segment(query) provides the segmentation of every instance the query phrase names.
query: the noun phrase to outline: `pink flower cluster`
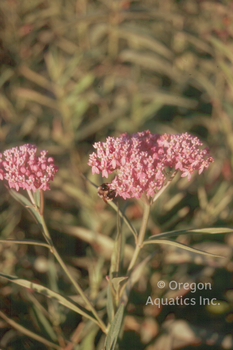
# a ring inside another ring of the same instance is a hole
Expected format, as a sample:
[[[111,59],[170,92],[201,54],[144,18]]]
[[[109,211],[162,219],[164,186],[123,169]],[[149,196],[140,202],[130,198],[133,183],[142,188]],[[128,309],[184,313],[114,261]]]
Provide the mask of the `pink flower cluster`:
[[[108,137],[105,142],[97,142],[92,146],[97,150],[89,156],[88,164],[92,167],[93,174],[102,172],[102,176],[108,178],[108,175],[115,171],[118,173],[110,184],[111,189],[116,190],[116,194],[124,198],[124,199],[133,197],[140,198],[143,192],[152,197],[163,185],[167,177],[168,170],[180,170],[182,177],[188,176],[189,181],[192,173],[196,170],[200,173],[214,161],[210,155],[208,148],[202,149],[202,142],[196,137],[192,136],[187,133],[172,135],[166,134],[162,135],[156,134],[151,134],[149,130],[136,133],[132,135],[125,133],[116,138],[112,137]]]
[[[46,157],[48,151],[42,150],[39,157],[36,156],[37,149],[36,145],[26,144],[19,147],[15,147],[7,150],[3,152],[3,156],[0,152],[0,180],[6,179],[8,182],[10,188],[15,188],[18,192],[19,188],[31,190],[35,192],[38,189],[49,190],[49,181],[52,181],[55,173],[58,171],[58,167],[54,165],[54,161],[52,157]]]

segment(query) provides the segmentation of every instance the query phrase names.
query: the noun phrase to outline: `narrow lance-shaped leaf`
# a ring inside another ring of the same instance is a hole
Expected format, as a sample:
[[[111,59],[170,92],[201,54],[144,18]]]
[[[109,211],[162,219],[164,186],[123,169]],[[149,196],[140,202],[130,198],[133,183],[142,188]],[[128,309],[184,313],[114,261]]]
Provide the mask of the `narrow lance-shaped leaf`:
[[[40,190],[37,189],[35,193],[33,193],[33,196],[36,204],[39,209],[41,205],[41,203]]]
[[[119,216],[123,219],[125,223],[133,234],[136,239],[137,236],[137,231],[133,226],[125,215],[118,207],[114,202],[110,201],[108,203],[117,213],[119,210]],[[84,174],[80,173],[81,176],[86,180],[93,186],[96,188],[98,188],[98,186],[88,179]]]
[[[50,246],[46,243],[45,243],[38,241],[31,240],[25,239],[21,240],[9,239],[0,239],[0,243],[7,243],[20,244],[27,245],[25,244],[32,245],[43,246],[49,249],[50,249]]]
[[[213,227],[211,228],[194,229],[182,230],[178,230],[170,231],[154,235],[148,238],[145,242],[149,242],[149,241],[158,239],[162,237],[170,237],[179,235],[184,234],[190,233],[199,234],[213,234],[228,233],[233,232],[233,228],[231,228],[225,227],[227,228],[221,227]]]
[[[41,310],[34,305],[33,310],[32,308],[33,315],[36,319],[37,323],[39,323],[43,330],[44,331],[49,335],[50,339],[54,340],[52,341],[56,341],[58,340],[53,328],[52,327],[49,321],[45,316]]]
[[[108,319],[109,323],[111,323],[114,317],[114,309],[113,298],[113,294],[111,290],[110,284],[108,284],[107,291],[107,311]]]
[[[43,216],[39,214],[39,213],[34,207],[32,203],[25,197],[19,193],[11,189],[10,191],[9,191],[13,198],[14,198],[28,210],[32,215],[40,226],[41,230],[50,246],[53,246],[50,235],[49,234],[44,228],[46,227]]]
[[[113,202],[108,202],[111,207],[117,212],[119,210],[119,215],[123,220],[133,234],[135,238],[136,238],[138,234],[136,229],[134,227],[130,222],[123,212],[119,209],[118,208],[116,204]]]
[[[58,345],[51,342],[37,334],[24,327],[16,322],[12,319],[8,317],[1,311],[0,312],[0,317],[2,318],[10,325],[14,328],[21,333],[46,345],[47,347],[52,348],[59,350],[62,350],[62,348]]]
[[[29,210],[30,213],[32,214],[36,221],[40,226],[42,232],[46,240],[52,248],[53,244],[51,238],[46,226],[43,215],[40,215],[39,211],[37,211],[31,202],[25,197],[19,193],[13,190],[10,190],[10,194],[20,203]],[[36,199],[39,200],[40,205],[41,203],[41,202],[39,198]],[[40,195],[38,191],[38,196]],[[34,197],[33,195],[33,199],[35,200]]]
[[[124,313],[124,304],[122,303],[118,309],[112,322],[107,335],[106,337],[105,346],[105,350],[114,350],[117,342],[118,336],[120,332],[122,322]]]
[[[120,277],[117,277],[112,279],[112,285],[116,293],[117,295],[118,293],[122,282],[126,283],[128,281],[126,281],[128,278],[128,276],[124,276]]]
[[[114,247],[111,259],[110,272],[108,280],[109,283],[107,297],[107,310],[109,319],[109,323],[111,323],[113,319],[115,311],[114,309],[118,306],[120,282],[126,278],[128,277],[118,277],[120,273],[121,268],[123,264],[123,259],[124,255],[123,254],[124,242],[125,240],[123,236],[122,238],[121,224],[119,215],[119,211],[118,209],[117,216],[117,235],[114,243]]]
[[[30,211],[30,212],[38,223],[40,223],[40,216],[38,212],[34,209],[33,205],[26,197],[19,193],[14,190],[10,189],[9,191],[10,195],[22,205],[28,210]]]
[[[117,233],[116,238],[114,243],[114,247],[111,259],[110,274],[110,279],[112,279],[114,277],[118,277],[120,272],[120,269],[122,265],[123,255],[122,248],[123,250],[123,240],[121,227],[120,223],[119,210],[117,212]]]
[[[143,244],[143,246],[149,244],[160,244],[171,245],[185,250],[204,255],[209,256],[221,258],[224,258],[224,256],[222,256],[210,253],[194,248],[191,247],[186,245],[185,244],[170,240],[163,240],[159,239],[161,240],[155,240],[145,241]]]
[[[145,266],[147,266],[148,262],[152,259],[155,254],[155,252],[154,252],[148,256],[141,262],[133,268],[133,270],[130,275],[128,281],[127,279],[127,283],[123,285],[120,292],[121,296],[120,303],[124,303],[125,305],[127,304],[130,292],[134,285],[140,278],[143,273]]]
[[[120,220],[119,210],[119,206],[118,204],[117,219],[117,230],[118,230],[120,234],[119,241],[119,246],[118,261],[118,275],[121,274],[123,268],[124,252],[125,245],[126,239],[124,231],[122,231],[121,218]]]
[[[32,289],[33,290],[50,298],[52,298],[56,300],[62,305],[89,319],[98,324],[98,322],[94,319],[89,311],[73,302],[73,301],[69,300],[69,298],[63,296],[53,291],[48,288],[38,284],[6,274],[0,273],[0,277],[4,278],[11,282],[23,287]]]

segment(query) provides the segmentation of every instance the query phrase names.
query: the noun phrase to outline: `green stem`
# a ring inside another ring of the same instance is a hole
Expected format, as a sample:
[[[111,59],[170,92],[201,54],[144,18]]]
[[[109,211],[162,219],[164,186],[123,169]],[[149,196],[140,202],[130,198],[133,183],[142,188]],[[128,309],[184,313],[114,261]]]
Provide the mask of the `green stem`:
[[[34,198],[31,192],[32,191],[27,189],[27,192],[30,199],[34,207],[37,208]]]
[[[41,220],[40,221],[43,231],[45,240],[46,240],[50,247],[50,252],[54,254],[54,250],[55,248],[54,246],[48,230],[44,219],[43,215],[41,215],[38,208],[37,209],[37,210],[40,215]]]
[[[47,239],[49,236],[51,251],[54,255],[67,276],[70,280],[73,285],[93,314],[98,322],[100,327],[105,334],[106,332],[106,327],[102,320],[99,317],[96,311],[84,293],[79,285],[72,276],[66,266],[56,249],[53,244],[45,222],[43,216],[41,216],[41,221],[45,236]]]
[[[158,191],[152,201],[153,204],[160,196],[165,190],[167,188],[174,178],[178,171],[176,169],[171,175],[170,177],[160,190]]]
[[[40,216],[40,223],[42,227],[44,235],[44,237],[48,244],[51,252],[56,258],[60,265],[71,282],[84,301],[85,303],[89,308],[95,317],[97,321],[99,326],[105,334],[106,332],[107,334],[107,328],[103,322],[98,315],[96,311],[84,293],[79,285],[74,279],[70,273],[62,259],[53,244],[51,237],[44,219],[43,212],[43,206],[44,208],[43,199],[43,194],[41,190],[40,193],[40,198],[42,205],[40,209],[37,207],[33,197],[31,191],[27,191],[34,208],[38,213]]]
[[[43,192],[44,191],[40,190],[40,215],[43,215],[44,209],[44,197]]]
[[[140,251],[143,246],[143,243],[145,235],[148,219],[150,211],[150,204],[151,204],[155,202],[165,190],[169,185],[175,176],[177,172],[177,170],[175,170],[167,181],[165,185],[159,190],[149,205],[144,199],[144,210],[142,222],[139,234],[137,239],[136,246],[132,259],[128,268],[128,271],[130,271],[133,267],[135,264]]]
[[[150,211],[150,205],[145,203],[144,206],[144,210],[143,215],[142,222],[139,234],[137,239],[136,246],[132,259],[128,268],[128,271],[130,271],[133,267],[135,264],[140,251],[143,246],[143,243],[146,231],[147,225],[148,220]]]

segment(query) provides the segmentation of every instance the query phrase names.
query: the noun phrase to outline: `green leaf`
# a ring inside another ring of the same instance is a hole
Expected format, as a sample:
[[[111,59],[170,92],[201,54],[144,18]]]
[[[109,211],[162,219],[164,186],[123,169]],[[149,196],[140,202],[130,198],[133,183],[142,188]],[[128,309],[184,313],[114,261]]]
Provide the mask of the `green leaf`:
[[[117,235],[114,243],[114,247],[113,252],[111,257],[110,276],[110,280],[114,277],[118,277],[120,273],[121,267],[122,269],[124,255],[123,252],[125,240],[125,237],[122,237],[122,232],[120,222],[119,209],[117,212]]]
[[[43,329],[43,331],[45,331],[53,341],[58,341],[57,336],[54,331],[50,323],[43,313],[39,308],[35,306],[33,309],[34,315],[35,316],[37,321]]]
[[[138,234],[136,229],[134,227],[130,222],[123,212],[122,212],[114,202],[108,202],[109,205],[117,212],[119,209],[119,215],[123,220],[133,234],[135,238],[136,238]]]
[[[122,231],[122,228],[121,221],[119,213],[119,205],[116,206],[118,206],[117,217],[117,229],[118,235],[119,237],[117,241],[117,245],[119,249],[119,251],[117,255],[118,273],[118,277],[121,273],[123,268],[124,252],[125,245],[126,241],[126,239],[124,231]]]
[[[95,348],[95,344],[96,334],[98,333],[99,329],[100,328],[95,325],[93,325],[93,327],[88,331],[90,332],[86,333],[82,340],[80,348],[83,350],[87,350],[86,349],[90,350],[94,350]],[[73,350],[73,347],[72,348]]]
[[[110,275],[110,279],[112,279],[114,277],[118,276],[119,270],[119,266],[121,250],[121,233],[118,231],[116,239],[114,243],[114,247],[111,258]]]
[[[98,324],[96,320],[97,319],[94,319],[89,311],[82,307],[72,301],[67,297],[62,296],[62,295],[51,290],[50,289],[36,283],[35,283],[9,275],[1,273],[0,272],[0,277],[4,278],[11,282],[23,287],[32,289],[32,290],[53,299],[57,300],[60,304],[81,315],[89,319]]]
[[[117,213],[119,210],[119,215],[123,220],[133,234],[136,239],[138,234],[137,231],[124,214],[113,201],[109,201],[108,203]],[[93,186],[96,188],[98,188],[98,186],[88,179],[85,175],[81,173],[80,175],[86,180]]]
[[[40,215],[34,208],[32,203],[24,196],[14,190],[10,189],[9,192],[11,196],[27,209],[33,216],[38,223],[40,223],[41,220]]]
[[[40,208],[41,206],[41,201],[40,190],[37,189],[35,193],[33,193],[33,196],[37,207]]]
[[[48,247],[46,248],[50,249],[50,246],[46,243],[45,243],[38,241],[31,240],[25,239],[21,240],[9,239],[0,239],[0,243],[6,243],[10,244],[8,243],[17,244],[24,244],[41,246]]]
[[[189,232],[198,233],[214,234],[225,233],[233,232],[233,228],[229,228],[217,227],[218,228],[211,227],[213,228],[209,228],[195,229],[189,230]]]
[[[128,276],[123,276],[121,277],[117,277],[112,279],[112,283],[113,287],[116,292],[116,294],[118,294],[121,283],[121,282],[125,281],[125,283],[128,278]]]
[[[105,350],[114,350],[117,342],[118,336],[120,332],[122,322],[124,313],[124,304],[122,303],[118,309],[112,322],[107,335],[105,345]]]
[[[114,317],[114,310],[113,297],[110,284],[108,284],[107,291],[107,311],[108,319],[109,323],[111,323]]]
[[[149,244],[161,244],[170,245],[196,253],[208,256],[216,257],[220,258],[224,258],[224,256],[222,256],[206,252],[203,251],[186,245],[185,244],[170,240],[162,240],[158,239],[160,240],[148,240],[143,243],[143,246]]]
[[[50,348],[53,348],[58,350],[62,350],[62,349],[59,345],[55,344],[40,336],[26,328],[19,324],[13,320],[9,318],[1,311],[0,312],[0,317],[2,318],[9,324],[14,328],[21,333],[38,341]]]
[[[145,242],[148,242],[152,240],[158,239],[162,237],[170,237],[179,235],[184,234],[190,233],[205,234],[216,234],[233,232],[233,230],[232,228],[228,228],[218,227],[217,228],[213,227],[211,228],[194,229],[184,230],[178,230],[170,231],[154,235],[148,238]]]
[[[31,202],[25,197],[19,193],[11,189],[10,191],[9,191],[13,198],[14,198],[20,203],[27,209],[28,209],[31,214],[32,214],[36,221],[40,226],[41,230],[44,235],[45,238],[51,247],[53,244],[51,240],[51,238],[47,230],[45,230],[46,224],[45,224],[43,216],[36,210]]]
[[[120,303],[122,303],[125,305],[127,304],[130,292],[134,285],[139,279],[143,273],[144,271],[145,266],[147,266],[148,262],[152,259],[155,254],[155,252],[153,252],[153,253],[146,257],[144,260],[134,267],[128,279],[126,284],[124,285],[123,286],[121,290],[121,296]]]

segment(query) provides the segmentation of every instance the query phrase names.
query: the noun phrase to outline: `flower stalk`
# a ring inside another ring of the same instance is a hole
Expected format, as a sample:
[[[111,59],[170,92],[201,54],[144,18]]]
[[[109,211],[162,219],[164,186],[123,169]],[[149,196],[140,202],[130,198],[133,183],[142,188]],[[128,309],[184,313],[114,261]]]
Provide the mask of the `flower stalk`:
[[[127,271],[129,272],[133,267],[135,264],[140,251],[143,246],[143,243],[146,231],[148,221],[150,210],[150,205],[149,205],[145,203],[144,205],[144,209],[142,221],[139,234],[137,238],[136,247],[132,258]]]
[[[179,171],[177,170],[175,171],[174,171],[170,177],[160,190],[157,192],[152,201],[152,203],[154,203],[166,189],[172,181],[177,173]]]
[[[136,240],[136,247],[134,253],[127,271],[129,272],[133,267],[135,264],[140,251],[143,246],[144,239],[146,231],[149,216],[150,210],[150,205],[148,201],[143,200],[144,204],[144,209],[142,221],[139,234]],[[172,181],[177,173],[177,171],[174,171],[170,177],[164,185],[156,194],[152,200],[151,198],[151,204],[153,204],[160,196],[166,189]],[[146,197],[145,193],[143,197]]]

